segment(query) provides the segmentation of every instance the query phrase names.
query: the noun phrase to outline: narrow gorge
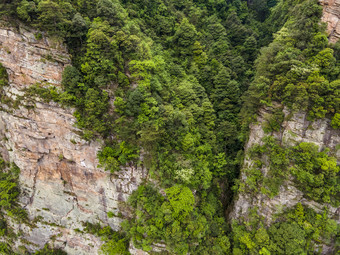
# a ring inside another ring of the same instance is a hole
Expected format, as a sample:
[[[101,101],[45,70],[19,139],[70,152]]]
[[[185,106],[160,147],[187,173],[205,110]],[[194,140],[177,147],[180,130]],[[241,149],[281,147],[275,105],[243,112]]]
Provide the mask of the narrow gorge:
[[[300,1],[288,0],[302,9],[296,10],[284,1],[188,1],[120,1],[116,0],[80,1],[25,0],[0,3],[0,75],[0,141],[1,165],[5,174],[18,167],[16,205],[10,210],[22,209],[27,215],[18,220],[3,204],[9,195],[1,195],[8,187],[0,173],[0,254],[46,254],[37,252],[45,248],[61,251],[71,255],[104,254],[140,255],[153,254],[312,254],[310,250],[299,250],[303,246],[314,250],[315,254],[338,254],[340,245],[340,215],[338,183],[329,188],[330,194],[308,187],[299,178],[311,181],[312,175],[298,176],[305,163],[320,163],[320,170],[335,172],[334,182],[339,181],[340,143],[340,125],[336,124],[339,99],[339,59],[330,59],[340,50],[340,0]],[[322,91],[324,97],[332,96],[331,104],[311,110],[313,104],[303,107],[284,98],[300,95],[300,91],[287,92],[297,79],[294,75],[331,87]],[[276,232],[270,227],[291,222],[297,228],[290,231],[300,234],[300,229],[313,229],[302,239],[290,237],[281,240],[293,240],[292,250],[286,250],[274,242]],[[313,27],[313,41],[307,46],[301,46],[297,34],[299,15],[312,20],[319,6],[323,7],[322,19],[316,24],[303,23],[307,27]],[[295,72],[290,82],[269,73],[276,68]],[[271,61],[283,61],[276,65],[260,67],[264,55]],[[327,36],[314,27],[326,27]],[[248,102],[253,111],[250,118],[246,108]],[[303,220],[292,214],[303,211]],[[107,102],[102,111],[98,105]],[[265,73],[268,77],[260,77],[259,72]],[[330,72],[327,68],[331,65],[335,66]],[[304,61],[302,56],[308,55],[308,60]],[[252,98],[252,88],[257,94]],[[303,160],[295,158],[300,153]],[[321,218],[324,225],[318,225]]]

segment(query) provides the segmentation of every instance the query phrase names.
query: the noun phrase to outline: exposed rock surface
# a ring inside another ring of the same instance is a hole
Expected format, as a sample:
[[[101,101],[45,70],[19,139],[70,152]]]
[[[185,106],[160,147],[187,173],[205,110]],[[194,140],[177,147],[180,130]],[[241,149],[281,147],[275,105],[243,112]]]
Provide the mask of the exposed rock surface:
[[[307,120],[307,115],[304,111],[293,114],[284,108],[285,120],[281,126],[281,130],[270,134],[264,134],[263,125],[266,121],[266,115],[270,114],[272,110],[263,108],[259,113],[257,118],[257,122],[251,125],[249,139],[245,147],[246,153],[254,144],[263,144],[262,139],[266,136],[271,135],[278,139],[282,145],[296,145],[297,143],[306,142],[313,143],[319,146],[320,150],[326,147],[331,149],[331,153],[340,161],[340,151],[337,145],[340,145],[340,130],[335,130],[331,128],[329,119],[324,119],[311,122]],[[328,207],[330,216],[340,224],[340,208],[331,207],[330,205],[320,204],[305,198],[302,191],[298,189],[291,180],[287,180],[280,188],[278,195],[272,198],[260,193],[250,195],[246,193],[239,193],[236,198],[232,209],[229,215],[230,219],[238,219],[247,218],[251,208],[258,207],[257,211],[259,215],[263,216],[266,222],[271,223],[273,214],[281,212],[285,209],[293,207],[298,203],[305,205],[317,211],[321,211],[325,205]],[[322,21],[327,23],[330,42],[334,43],[338,41],[340,37],[340,0],[319,0],[324,9]],[[251,158],[246,157],[244,161],[244,169],[253,164]],[[332,254],[331,247],[324,247],[323,254]],[[241,170],[241,181],[248,177]],[[264,175],[267,169],[262,169]]]
[[[64,109],[56,104],[47,104],[37,101],[35,109],[27,109],[23,105],[12,111],[0,111],[0,152],[6,160],[14,161],[21,170],[20,180],[23,191],[20,200],[22,204],[28,211],[30,219],[39,219],[35,227],[13,224],[15,228],[24,234],[15,245],[24,245],[31,251],[43,247],[45,243],[52,242],[55,247],[61,247],[70,254],[97,254],[102,241],[93,235],[79,233],[75,229],[81,229],[84,221],[109,223],[113,228],[119,229],[120,217],[107,218],[107,212],[124,213],[121,209],[121,201],[125,201],[131,192],[136,189],[146,174],[145,170],[132,166],[125,169],[113,176],[97,167],[98,163],[96,155],[101,146],[98,142],[88,143],[79,136],[79,130],[74,127],[75,120],[72,114],[72,109]],[[35,83],[46,82],[59,87],[63,67],[71,62],[64,46],[59,43],[45,37],[37,41],[35,33],[22,27],[17,29],[1,26],[0,31],[0,61],[6,68],[9,74],[10,86],[7,90],[7,95],[11,97],[21,93],[20,90]],[[288,145],[303,141],[315,143],[321,147],[331,147],[340,161],[340,151],[336,151],[336,145],[340,143],[340,132],[331,129],[327,119],[311,123],[307,121],[305,113],[298,113],[283,123],[281,131],[272,134]],[[317,210],[321,205],[303,198],[303,193],[288,181],[281,189],[278,196],[271,199],[261,194],[251,197],[240,193],[230,214],[232,218],[246,217],[250,207],[259,206],[259,213],[269,221],[272,214],[285,208],[294,206],[299,202],[311,206]],[[330,41],[335,43],[340,37],[340,0],[319,0],[324,7],[323,21],[327,22]],[[247,149],[260,142],[265,135],[261,127],[266,113],[264,109],[258,117],[258,123],[252,125]],[[148,254],[131,246],[131,254]],[[336,208],[330,207],[330,212],[340,221]],[[245,164],[252,163],[246,160]],[[289,111],[285,111],[286,117]]]
[[[322,21],[327,23],[327,29],[329,36],[329,38],[330,42],[334,43],[339,40],[340,36],[340,0],[319,0],[320,4],[323,5],[323,14]]]
[[[20,88],[40,82],[48,82],[57,86],[60,82],[64,65],[71,62],[64,46],[56,41],[44,37],[40,40],[35,39],[37,35],[22,27],[15,29],[12,27],[7,27],[3,24],[0,24],[1,28],[0,33],[0,61],[9,71],[11,78],[11,82],[15,84],[16,87]]]
[[[297,113],[290,117],[290,112],[284,108],[285,120],[282,124],[280,131],[269,134],[265,134],[261,125],[266,122],[266,115],[270,114],[270,110],[262,109],[258,116],[257,123],[252,124],[250,128],[250,134],[248,142],[246,145],[246,151],[256,144],[263,144],[262,140],[265,136],[272,135],[280,141],[282,145],[295,145],[302,142],[307,142],[317,144],[321,150],[326,147],[330,149],[340,162],[340,150],[338,150],[337,145],[340,144],[340,130],[335,130],[331,128],[329,119],[324,119],[311,122],[307,120],[307,114],[303,112]],[[267,224],[273,219],[272,215],[288,208],[294,207],[297,203],[301,203],[310,207],[319,212],[325,205],[314,202],[303,197],[303,192],[296,188],[292,182],[288,180],[281,187],[278,195],[272,198],[260,193],[249,195],[245,193],[239,193],[235,202],[233,210],[229,216],[233,219],[247,217],[250,208],[258,207],[258,213],[265,218]],[[340,223],[340,209],[328,206],[331,216]],[[253,161],[249,158],[245,158],[244,167],[251,165]],[[247,178],[243,172],[241,178]]]
[[[101,145],[97,142],[88,143],[79,136],[80,130],[74,127],[75,119],[72,114],[72,109],[64,109],[54,103],[46,104],[36,100],[34,109],[25,108],[23,101],[18,109],[10,109],[10,111],[0,111],[0,125],[1,153],[5,159],[15,162],[21,170],[20,181],[23,192],[20,198],[21,203],[27,209],[30,219],[39,219],[35,227],[14,224],[15,229],[22,231],[24,242],[19,239],[16,244],[18,246],[24,244],[30,251],[43,247],[46,242],[53,242],[55,247],[60,247],[70,254],[97,254],[101,243],[100,239],[92,235],[78,233],[76,229],[83,229],[82,223],[88,221],[93,223],[102,222],[118,230],[121,221],[119,217],[107,218],[107,212],[111,211],[117,215],[125,212],[120,209],[121,201],[125,201],[131,192],[136,189],[146,174],[143,169],[131,166],[119,172],[117,176],[113,176],[98,167],[97,153]],[[38,82],[47,82],[59,87],[64,66],[70,63],[69,55],[61,45],[55,47],[51,41],[46,38],[37,41],[33,32],[21,28],[17,30],[12,28],[0,27],[0,61],[9,73],[9,86],[6,90],[7,95],[13,98],[24,88]]]

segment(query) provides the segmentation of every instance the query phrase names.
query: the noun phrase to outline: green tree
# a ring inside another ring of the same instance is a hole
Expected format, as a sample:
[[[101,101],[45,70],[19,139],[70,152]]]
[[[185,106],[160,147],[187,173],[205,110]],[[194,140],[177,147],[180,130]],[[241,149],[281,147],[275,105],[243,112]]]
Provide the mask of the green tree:
[[[269,247],[268,247],[270,252],[276,254],[303,254],[305,250],[306,240],[306,234],[304,230],[299,225],[294,222],[292,223],[285,222],[281,223],[273,224],[268,230],[271,240]]]
[[[228,120],[232,120],[237,112],[240,106],[238,101],[240,96],[240,92],[238,83],[234,80],[231,79],[230,71],[226,68],[222,68],[217,75],[214,80],[214,88],[212,96],[214,107],[220,119]]]
[[[124,24],[127,17],[127,13],[126,13],[125,9],[123,9],[118,0],[99,0],[97,4],[97,15],[104,18],[112,25],[118,26],[122,26]]]
[[[65,36],[69,30],[71,24],[71,20],[72,14],[74,10],[71,4],[67,2],[62,2],[59,4],[51,0],[43,0],[38,3],[37,7],[39,16],[38,18],[39,24],[38,24],[41,29],[46,30],[50,32],[55,31],[61,36]]]
[[[176,185],[166,190],[166,193],[169,200],[170,205],[172,209],[172,216],[175,218],[180,220],[185,218],[193,211],[195,202],[195,199],[190,189],[184,186],[178,185]]]
[[[175,49],[179,56],[181,56],[185,57],[193,54],[193,47],[197,37],[197,32],[195,26],[190,23],[187,18],[184,18],[177,29],[173,38],[173,41],[177,47],[176,49]]]
[[[37,9],[36,4],[36,2],[23,0],[24,1],[21,1],[17,8],[17,13],[19,18],[21,19],[29,22],[32,21],[32,15],[34,20],[34,17],[35,19]]]
[[[66,66],[63,72],[62,81],[62,86],[64,87],[65,91],[74,95],[78,98],[82,98],[86,89],[84,86],[81,74],[78,69],[72,66]]]
[[[72,26],[71,30],[72,32],[70,36],[72,37],[76,37],[81,39],[85,36],[87,32],[88,26],[85,20],[80,13],[76,13],[73,18],[71,27]]]

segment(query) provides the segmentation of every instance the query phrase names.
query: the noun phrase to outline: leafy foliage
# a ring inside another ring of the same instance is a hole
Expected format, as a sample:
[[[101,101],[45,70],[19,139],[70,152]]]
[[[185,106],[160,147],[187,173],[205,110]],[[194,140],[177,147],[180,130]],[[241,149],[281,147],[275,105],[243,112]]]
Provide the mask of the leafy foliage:
[[[18,197],[20,192],[18,183],[18,179],[20,170],[14,163],[10,164],[6,163],[1,157],[0,162],[0,168],[1,166],[0,173],[0,210],[6,211],[9,217],[13,217],[19,221],[25,219],[26,215],[26,212],[18,206]]]
[[[256,66],[257,70],[255,79],[245,97],[245,101],[243,114],[248,116],[245,120],[247,121],[251,114],[263,103],[270,104],[273,100],[282,103],[290,108],[294,111],[302,110],[308,112],[309,118],[311,120],[323,118],[327,116],[334,116],[339,110],[338,104],[339,98],[338,87],[340,75],[340,70],[333,50],[328,45],[327,37],[324,32],[324,27],[319,22],[323,8],[317,4],[317,1],[310,0],[308,1],[297,1],[292,10],[292,15],[280,31],[275,34],[275,39],[269,46],[262,49],[260,57],[256,61]],[[336,116],[332,125],[336,128]]]
[[[0,254],[11,254],[11,240],[15,238],[15,234],[11,226],[7,223],[8,217],[19,223],[27,222],[27,215],[26,211],[19,206],[18,199],[20,192],[18,180],[19,176],[20,170],[14,163],[11,164],[7,162],[0,158],[0,219],[0,236],[1,240],[0,245]]]
[[[339,174],[340,169],[337,165],[337,161],[335,157],[331,157],[327,154],[327,150],[319,153],[317,145],[307,143],[302,143],[297,146],[293,147],[290,156],[295,165],[290,170],[299,184],[307,195],[315,200],[324,202],[326,203],[339,204],[340,185],[339,184]]]
[[[307,208],[298,203],[294,208],[277,215],[278,220],[267,228],[264,223],[263,218],[259,217],[255,210],[243,224],[233,223],[234,239],[234,243],[233,254],[309,254],[317,251],[321,252],[323,244],[329,245],[331,240],[335,238],[339,233],[339,229],[335,221],[327,217],[328,213],[325,208],[321,213],[316,213],[313,209]]]
[[[66,255],[68,254],[60,249],[52,249],[48,247],[50,246],[46,245],[45,244],[44,248],[34,253],[34,255]]]
[[[149,185],[146,186],[140,186],[136,192],[130,198],[130,204],[135,210],[136,217],[123,223],[124,229],[132,239],[137,246],[147,251],[151,250],[151,244],[160,242],[165,243],[172,253],[179,254],[187,254],[187,252],[198,254],[203,254],[212,250],[215,254],[229,254],[230,243],[226,233],[226,229],[217,198],[212,193],[208,194],[204,194],[201,202],[198,205],[191,190],[183,185],[175,185],[165,190],[166,197],[162,196],[153,186]]]
[[[8,75],[6,70],[0,62],[0,86],[3,87],[8,85]]]
[[[129,244],[129,240],[122,234],[116,231],[113,231],[109,226],[103,227],[98,223],[99,224],[93,224],[89,222],[84,223],[85,228],[84,231],[95,235],[101,237],[101,239],[105,242],[100,251],[102,253],[100,254],[111,255],[129,255],[130,253],[128,250]]]
[[[240,182],[239,191],[264,193],[271,197],[277,194],[282,183],[290,174],[307,197],[319,201],[337,204],[339,169],[334,159],[325,151],[319,152],[314,145],[302,143],[291,148],[280,147],[273,138],[267,138],[264,146],[255,146],[250,154],[255,164],[244,170],[247,177],[244,183],[238,180],[243,147],[249,124],[254,118],[259,107],[279,103],[295,111],[307,111],[310,120],[327,117],[332,119],[331,125],[335,130],[340,127],[339,103],[340,45],[330,46],[320,21],[321,9],[316,0],[230,0],[226,1],[214,0],[137,0],[17,0],[0,2],[0,15],[6,19],[17,18],[42,31],[36,39],[42,39],[42,33],[58,36],[65,42],[72,56],[72,66],[65,67],[62,84],[63,91],[45,84],[38,84],[26,90],[26,97],[40,96],[47,102],[52,100],[64,105],[74,107],[78,126],[87,140],[101,139],[105,142],[98,155],[100,166],[112,173],[127,165],[138,164],[146,167],[157,185],[144,184],[129,199],[133,217],[123,224],[127,237],[105,227],[97,233],[106,242],[102,249],[105,254],[127,254],[128,237],[138,246],[150,252],[152,243],[165,243],[173,254],[229,254],[232,245],[234,254],[302,254],[312,248],[318,238],[308,238],[311,232],[294,219],[286,218],[267,227],[262,224],[250,230],[243,226],[233,227],[234,233],[227,236],[228,229],[223,212],[233,198],[234,184]],[[279,131],[284,117],[280,107],[266,119],[265,132]],[[15,181],[7,182],[3,184],[4,193],[3,206],[10,209],[10,201],[15,201],[18,188]],[[0,65],[0,86],[8,85],[8,78],[4,68]],[[318,225],[313,220],[315,215],[308,218],[308,224],[332,228],[330,223]],[[261,171],[265,163],[263,157],[267,157],[270,170],[266,175]]]
[[[240,184],[240,191],[256,192],[260,191],[270,196],[274,196],[278,194],[280,186],[291,174],[300,190],[304,192],[305,196],[319,202],[329,203],[337,206],[340,202],[339,198],[340,190],[339,174],[340,169],[335,158],[329,155],[329,149],[319,152],[318,146],[312,143],[303,142],[295,146],[289,147],[283,147],[272,137],[265,137],[263,146],[257,145],[251,149],[250,156],[255,162],[253,166],[245,171],[247,178],[245,182]],[[269,171],[264,175],[262,169],[268,167]]]
[[[99,164],[107,170],[110,170],[112,173],[120,170],[120,166],[125,165],[130,162],[138,159],[139,155],[138,149],[134,148],[133,147],[128,145],[124,142],[124,141],[119,144],[117,144],[114,148],[110,147],[106,147],[101,151],[98,154]]]

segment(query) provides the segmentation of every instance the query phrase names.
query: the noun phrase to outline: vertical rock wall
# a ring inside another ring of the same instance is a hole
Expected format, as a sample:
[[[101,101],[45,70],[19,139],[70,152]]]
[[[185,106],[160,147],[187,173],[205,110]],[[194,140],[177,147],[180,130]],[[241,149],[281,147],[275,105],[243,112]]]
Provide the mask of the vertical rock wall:
[[[335,130],[331,128],[329,119],[323,119],[312,122],[307,120],[307,113],[303,112],[292,114],[288,109],[284,109],[285,121],[282,123],[280,131],[266,134],[263,129],[263,124],[266,123],[266,116],[272,113],[273,109],[267,108],[262,108],[259,112],[256,123],[253,123],[250,127],[249,139],[245,147],[246,154],[243,168],[245,169],[253,165],[254,163],[247,153],[252,146],[258,144],[263,145],[262,139],[266,136],[273,136],[280,141],[281,145],[292,146],[302,142],[307,142],[316,144],[321,149],[330,148],[332,153],[340,163],[340,152],[339,148],[340,140],[340,130]],[[340,208],[335,208],[327,204],[321,204],[305,198],[303,191],[298,189],[291,179],[287,179],[280,188],[279,194],[272,198],[259,192],[250,195],[245,192],[240,192],[235,199],[229,217],[231,219],[238,219],[247,218],[251,209],[256,207],[259,215],[264,217],[266,223],[271,224],[273,215],[293,207],[298,203],[302,204],[320,212],[324,206],[328,207],[330,216],[340,224]],[[340,37],[340,0],[320,0],[320,4],[324,7],[322,21],[327,23],[327,29],[330,43],[336,43]],[[247,178],[245,173],[241,169],[241,182]],[[268,169],[264,166],[261,173],[265,176]],[[324,249],[325,254],[330,254],[331,250]]]
[[[32,251],[43,247],[46,242],[63,249],[70,254],[97,254],[102,241],[95,236],[79,233],[83,222],[100,222],[111,225],[115,229],[119,229],[120,217],[107,218],[107,212],[124,213],[121,204],[138,186],[146,174],[144,170],[133,165],[113,176],[97,167],[98,163],[96,155],[101,146],[98,142],[87,143],[79,135],[80,130],[76,129],[72,109],[64,109],[55,103],[45,104],[36,99],[35,109],[27,109],[24,100],[18,109],[10,109],[2,103],[0,113],[0,152],[6,160],[15,162],[21,170],[20,181],[23,192],[20,198],[22,206],[26,208],[31,220],[37,219],[37,224],[30,226],[13,224],[17,231],[24,234],[17,240],[16,245],[23,245]],[[63,68],[71,62],[64,46],[58,42],[45,37],[37,41],[39,35],[22,27],[16,29],[0,25],[0,61],[6,68],[9,75],[10,86],[6,90],[6,95],[12,98],[22,94],[21,90],[36,83],[48,83],[59,87]],[[283,123],[281,131],[272,134],[285,143],[291,143],[304,141],[317,143],[320,147],[331,147],[334,151],[336,146],[340,141],[340,133],[330,128],[328,119],[313,123],[307,122],[305,113],[299,113]],[[247,215],[249,208],[259,206],[261,214],[269,221],[271,216],[278,208],[291,207],[300,202],[318,209],[322,205],[303,199],[303,194],[288,181],[282,188],[279,195],[271,199],[262,195],[249,197],[245,194],[239,194],[231,214],[231,218],[239,218]],[[340,37],[340,0],[319,0],[324,7],[323,21],[327,23],[330,42],[336,42]],[[264,133],[261,125],[267,110],[262,110],[257,123],[252,126],[249,141],[246,147],[250,148],[253,144],[260,143]],[[337,217],[337,208],[330,208],[331,212]],[[139,254],[140,251],[133,249],[133,254]],[[244,164],[251,164],[251,160],[246,160]],[[340,152],[336,151],[336,154],[340,160]]]
[[[64,109],[55,103],[45,104],[37,98],[34,109],[25,107],[26,102],[22,100],[18,109],[11,109],[6,105],[2,104],[0,114],[0,125],[1,153],[5,160],[14,162],[21,170],[20,181],[22,192],[20,199],[22,205],[27,211],[31,220],[37,220],[36,226],[14,225],[14,228],[23,232],[22,237],[18,239],[16,245],[25,245],[30,251],[42,248],[47,241],[56,247],[62,248],[69,254],[97,254],[101,243],[97,237],[87,234],[81,234],[77,229],[82,230],[84,222],[88,221],[94,223],[101,222],[117,229],[122,219],[118,217],[118,213],[125,213],[121,209],[121,202],[126,200],[130,193],[136,189],[145,176],[145,171],[135,166],[131,166],[119,172],[115,177],[97,167],[97,153],[101,146],[98,142],[87,142],[79,136],[80,131],[75,126],[75,120],[72,109]],[[16,29],[2,25],[0,29],[0,61],[7,70],[10,84],[6,89],[6,95],[14,99],[19,95],[23,94],[22,89],[37,83],[48,83],[56,86],[60,85],[63,68],[70,63],[70,58],[65,49],[61,44],[45,37],[37,41],[35,33],[23,28]],[[114,212],[117,217],[107,218],[107,211]]]
[[[338,41],[340,37],[340,0],[319,0],[320,3],[323,7],[323,14],[322,21],[327,23],[327,29],[329,36],[329,38],[330,42],[334,43]]]
[[[262,126],[266,121],[266,115],[271,114],[270,109],[262,109],[258,115],[257,122],[251,125],[249,139],[246,145],[246,153],[253,146],[257,144],[263,144],[262,139],[266,136],[270,135],[279,140],[282,145],[292,146],[302,142],[307,142],[316,144],[320,149],[329,148],[340,162],[340,150],[338,150],[337,145],[340,144],[340,130],[335,130],[331,128],[329,119],[324,119],[313,122],[307,120],[307,114],[304,112],[297,113],[290,117],[290,111],[284,110],[286,120],[282,123],[281,130],[277,132],[273,132],[269,134],[265,134]],[[279,194],[271,199],[266,195],[259,192],[255,194],[239,193],[229,218],[238,219],[243,217],[247,218],[250,208],[258,207],[258,213],[265,218],[266,222],[270,223],[274,214],[285,209],[293,207],[298,203],[311,207],[317,211],[321,211],[324,206],[328,207],[332,217],[340,223],[340,208],[335,208],[325,204],[320,204],[305,198],[303,192],[297,188],[292,181],[288,180],[280,187]],[[253,163],[251,158],[246,156],[244,163],[244,168],[250,167]],[[241,179],[245,180],[246,177],[244,173],[241,173]],[[265,168],[263,172],[265,175]]]

